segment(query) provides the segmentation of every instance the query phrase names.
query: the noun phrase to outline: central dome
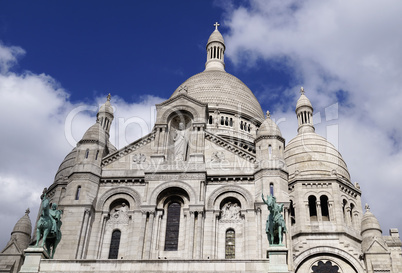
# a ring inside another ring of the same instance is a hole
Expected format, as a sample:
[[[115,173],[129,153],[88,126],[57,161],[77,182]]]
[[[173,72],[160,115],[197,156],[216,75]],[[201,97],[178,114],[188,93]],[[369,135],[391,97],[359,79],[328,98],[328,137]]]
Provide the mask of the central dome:
[[[173,97],[179,94],[182,88],[186,87],[188,95],[204,103],[207,103],[210,111],[216,109],[223,111],[231,112],[234,114],[240,114],[250,119],[255,119],[261,122],[264,120],[264,115],[260,105],[253,93],[243,82],[234,76],[224,71],[216,70],[206,70],[189,78],[178,88],[174,92],[171,97]]]

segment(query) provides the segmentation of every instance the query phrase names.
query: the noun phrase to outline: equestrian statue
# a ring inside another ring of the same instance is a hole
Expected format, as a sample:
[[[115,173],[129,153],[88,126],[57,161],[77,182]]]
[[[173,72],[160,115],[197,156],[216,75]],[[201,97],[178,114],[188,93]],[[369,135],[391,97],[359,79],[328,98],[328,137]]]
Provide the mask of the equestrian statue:
[[[284,204],[280,204],[276,203],[276,198],[271,195],[267,195],[267,200],[264,199],[264,195],[262,193],[262,199],[267,206],[270,213],[266,222],[266,232],[268,239],[270,245],[282,245],[283,233],[287,233],[285,222],[282,213]]]
[[[60,230],[61,224],[62,226],[61,217],[62,211],[57,209],[57,203],[52,203],[50,207],[50,202],[48,198],[45,192],[42,197],[41,208],[40,206],[41,212],[40,217],[37,223],[36,234],[36,247],[39,246],[39,242],[42,237],[42,241],[39,247],[42,247],[45,245],[47,251],[51,259],[53,258],[56,248],[61,239],[62,235]]]

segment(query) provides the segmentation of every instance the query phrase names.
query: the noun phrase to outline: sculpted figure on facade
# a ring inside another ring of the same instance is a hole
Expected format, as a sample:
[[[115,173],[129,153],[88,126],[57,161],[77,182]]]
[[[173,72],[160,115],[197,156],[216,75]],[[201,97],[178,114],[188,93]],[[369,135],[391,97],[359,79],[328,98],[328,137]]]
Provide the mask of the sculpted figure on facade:
[[[283,232],[286,232],[286,227],[284,219],[282,213],[284,205],[276,203],[276,198],[271,195],[267,195],[267,200],[264,199],[264,195],[262,193],[262,200],[267,206],[270,213],[266,222],[266,231],[268,239],[270,245],[274,245],[277,244],[282,245]]]
[[[184,123],[180,122],[179,125],[179,129],[175,131],[175,135],[173,139],[174,143],[174,160],[177,161],[185,161],[186,157],[187,147],[188,142],[185,129]]]
[[[221,219],[224,220],[236,220],[240,219],[240,206],[236,203],[228,202],[222,207],[221,212]]]

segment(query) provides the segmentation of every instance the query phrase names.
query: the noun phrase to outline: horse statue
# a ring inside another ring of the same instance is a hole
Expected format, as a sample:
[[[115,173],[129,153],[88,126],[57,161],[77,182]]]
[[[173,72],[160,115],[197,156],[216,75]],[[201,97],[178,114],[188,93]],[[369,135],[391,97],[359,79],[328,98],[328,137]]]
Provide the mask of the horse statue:
[[[37,232],[36,241],[36,247],[38,247],[40,239],[42,238],[42,241],[39,247],[43,247],[45,245],[51,259],[53,258],[57,246],[61,239],[62,235],[60,229],[62,223],[60,219],[61,217],[61,210],[57,210],[57,204],[53,203],[50,209],[50,202],[45,193],[42,198],[41,208],[41,214],[39,219],[37,223],[36,234]]]
[[[262,193],[262,199],[267,206],[270,213],[266,222],[266,231],[268,239],[270,245],[274,245],[278,241],[278,245],[282,245],[283,232],[287,233],[285,222],[282,213],[284,205],[276,203],[276,198],[271,195],[267,195],[267,200],[264,199],[264,195]]]

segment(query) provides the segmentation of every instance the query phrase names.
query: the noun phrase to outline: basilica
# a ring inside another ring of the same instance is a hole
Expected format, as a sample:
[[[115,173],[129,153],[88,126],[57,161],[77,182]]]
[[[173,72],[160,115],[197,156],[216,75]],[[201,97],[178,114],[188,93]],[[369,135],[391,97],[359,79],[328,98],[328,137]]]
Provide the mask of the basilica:
[[[346,163],[335,147],[315,131],[313,119],[313,107],[303,87],[295,108],[295,118],[299,122],[293,139],[285,141],[279,128],[268,112],[264,112],[251,90],[239,79],[225,71],[225,43],[217,25],[207,41],[205,70],[189,78],[176,89],[168,100],[156,105],[157,112],[155,126],[149,134],[120,149],[116,149],[109,140],[109,131],[114,118],[113,101],[110,95],[99,110],[93,124],[61,163],[54,180],[41,197],[62,213],[58,222],[62,238],[52,248],[56,249],[53,259],[46,248],[34,246],[40,240],[36,234],[32,236],[32,227],[37,225],[39,218],[30,220],[29,211],[19,220],[11,234],[11,239],[0,254],[0,272],[210,272],[377,273],[381,272],[402,273],[402,243],[397,229],[391,229],[388,235],[383,235],[380,225],[367,204],[363,209],[361,202],[361,191],[358,185],[352,183]],[[281,219],[281,227],[270,229],[270,220]],[[271,206],[271,202],[276,202],[275,217]]]

